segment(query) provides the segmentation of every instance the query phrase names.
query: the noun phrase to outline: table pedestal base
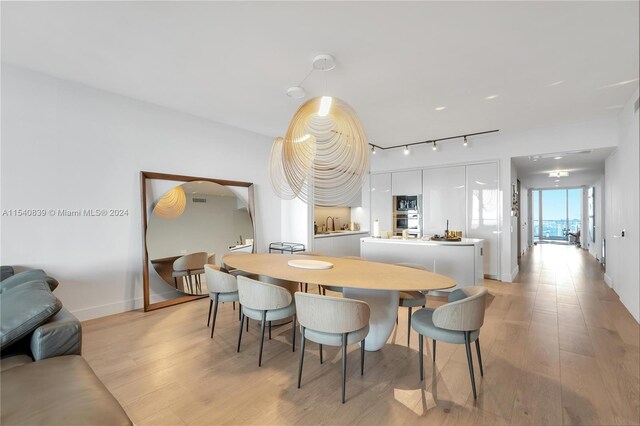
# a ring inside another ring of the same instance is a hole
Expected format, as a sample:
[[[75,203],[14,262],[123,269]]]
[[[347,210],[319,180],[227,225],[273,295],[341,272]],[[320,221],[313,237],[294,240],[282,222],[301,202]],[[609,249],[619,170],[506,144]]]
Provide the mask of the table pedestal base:
[[[397,316],[399,300],[399,291],[375,290],[350,288],[344,287],[343,292],[344,297],[363,301],[369,304],[371,313],[370,322],[370,330],[365,341],[365,350],[370,351],[378,351],[385,345],[393,330]]]

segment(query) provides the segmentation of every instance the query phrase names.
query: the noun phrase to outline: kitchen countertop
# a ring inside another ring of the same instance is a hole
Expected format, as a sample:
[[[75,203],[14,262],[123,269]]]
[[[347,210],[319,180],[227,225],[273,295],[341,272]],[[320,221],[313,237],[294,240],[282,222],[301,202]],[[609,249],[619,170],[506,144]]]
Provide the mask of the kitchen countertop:
[[[484,241],[483,239],[463,238],[459,241],[436,241],[417,239],[392,239],[376,238],[368,237],[361,240],[368,242],[382,243],[397,244],[407,244],[430,245],[452,245],[456,246],[467,245],[472,245],[477,244]]]
[[[369,234],[369,230],[351,231],[346,230],[344,231],[332,231],[331,233],[325,234],[315,234],[314,238],[325,238],[336,237],[353,235],[364,234]]]

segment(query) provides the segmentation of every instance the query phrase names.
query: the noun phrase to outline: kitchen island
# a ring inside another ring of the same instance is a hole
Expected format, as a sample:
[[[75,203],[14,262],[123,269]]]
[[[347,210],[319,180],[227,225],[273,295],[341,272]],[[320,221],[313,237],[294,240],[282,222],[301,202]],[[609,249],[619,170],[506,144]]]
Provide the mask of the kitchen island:
[[[341,231],[331,231],[327,233],[319,233],[314,236],[314,242],[313,251],[321,255],[337,257],[350,256],[360,256],[360,239],[368,235],[370,231],[366,230],[354,231],[343,230]]]
[[[453,278],[457,283],[456,288],[474,285],[482,285],[484,277],[484,258],[483,239],[476,239],[464,238],[459,241],[434,241],[418,239],[399,239],[361,238],[361,256],[370,261],[389,263],[407,263],[418,264],[433,272]]]

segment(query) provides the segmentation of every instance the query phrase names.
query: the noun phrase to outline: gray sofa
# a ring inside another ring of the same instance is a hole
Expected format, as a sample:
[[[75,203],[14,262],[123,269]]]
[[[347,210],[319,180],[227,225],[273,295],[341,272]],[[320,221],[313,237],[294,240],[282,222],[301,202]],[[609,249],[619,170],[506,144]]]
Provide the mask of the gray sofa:
[[[2,408],[0,415],[0,425],[23,424],[90,425],[128,425],[132,423],[118,402],[100,381],[81,355],[82,331],[80,321],[72,315],[52,293],[59,283],[41,270],[32,270],[15,274],[12,268],[3,266],[0,284],[0,401]]]

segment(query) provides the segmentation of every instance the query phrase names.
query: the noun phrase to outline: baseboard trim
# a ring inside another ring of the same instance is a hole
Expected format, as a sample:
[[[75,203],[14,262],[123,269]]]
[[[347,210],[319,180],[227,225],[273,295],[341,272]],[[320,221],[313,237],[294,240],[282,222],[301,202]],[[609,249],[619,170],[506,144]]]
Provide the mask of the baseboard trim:
[[[613,279],[605,273],[604,276],[604,280],[607,285],[611,288],[613,288],[614,284]]]
[[[143,308],[143,297],[138,297],[107,304],[72,310],[71,313],[77,317],[81,321],[85,321],[121,313]],[[175,291],[169,291],[152,295],[151,303],[163,301],[175,297]]]
[[[502,277],[501,281],[506,282],[514,282],[517,275],[518,275],[519,271],[519,265],[516,265],[516,266],[513,271],[509,274],[503,274]]]

